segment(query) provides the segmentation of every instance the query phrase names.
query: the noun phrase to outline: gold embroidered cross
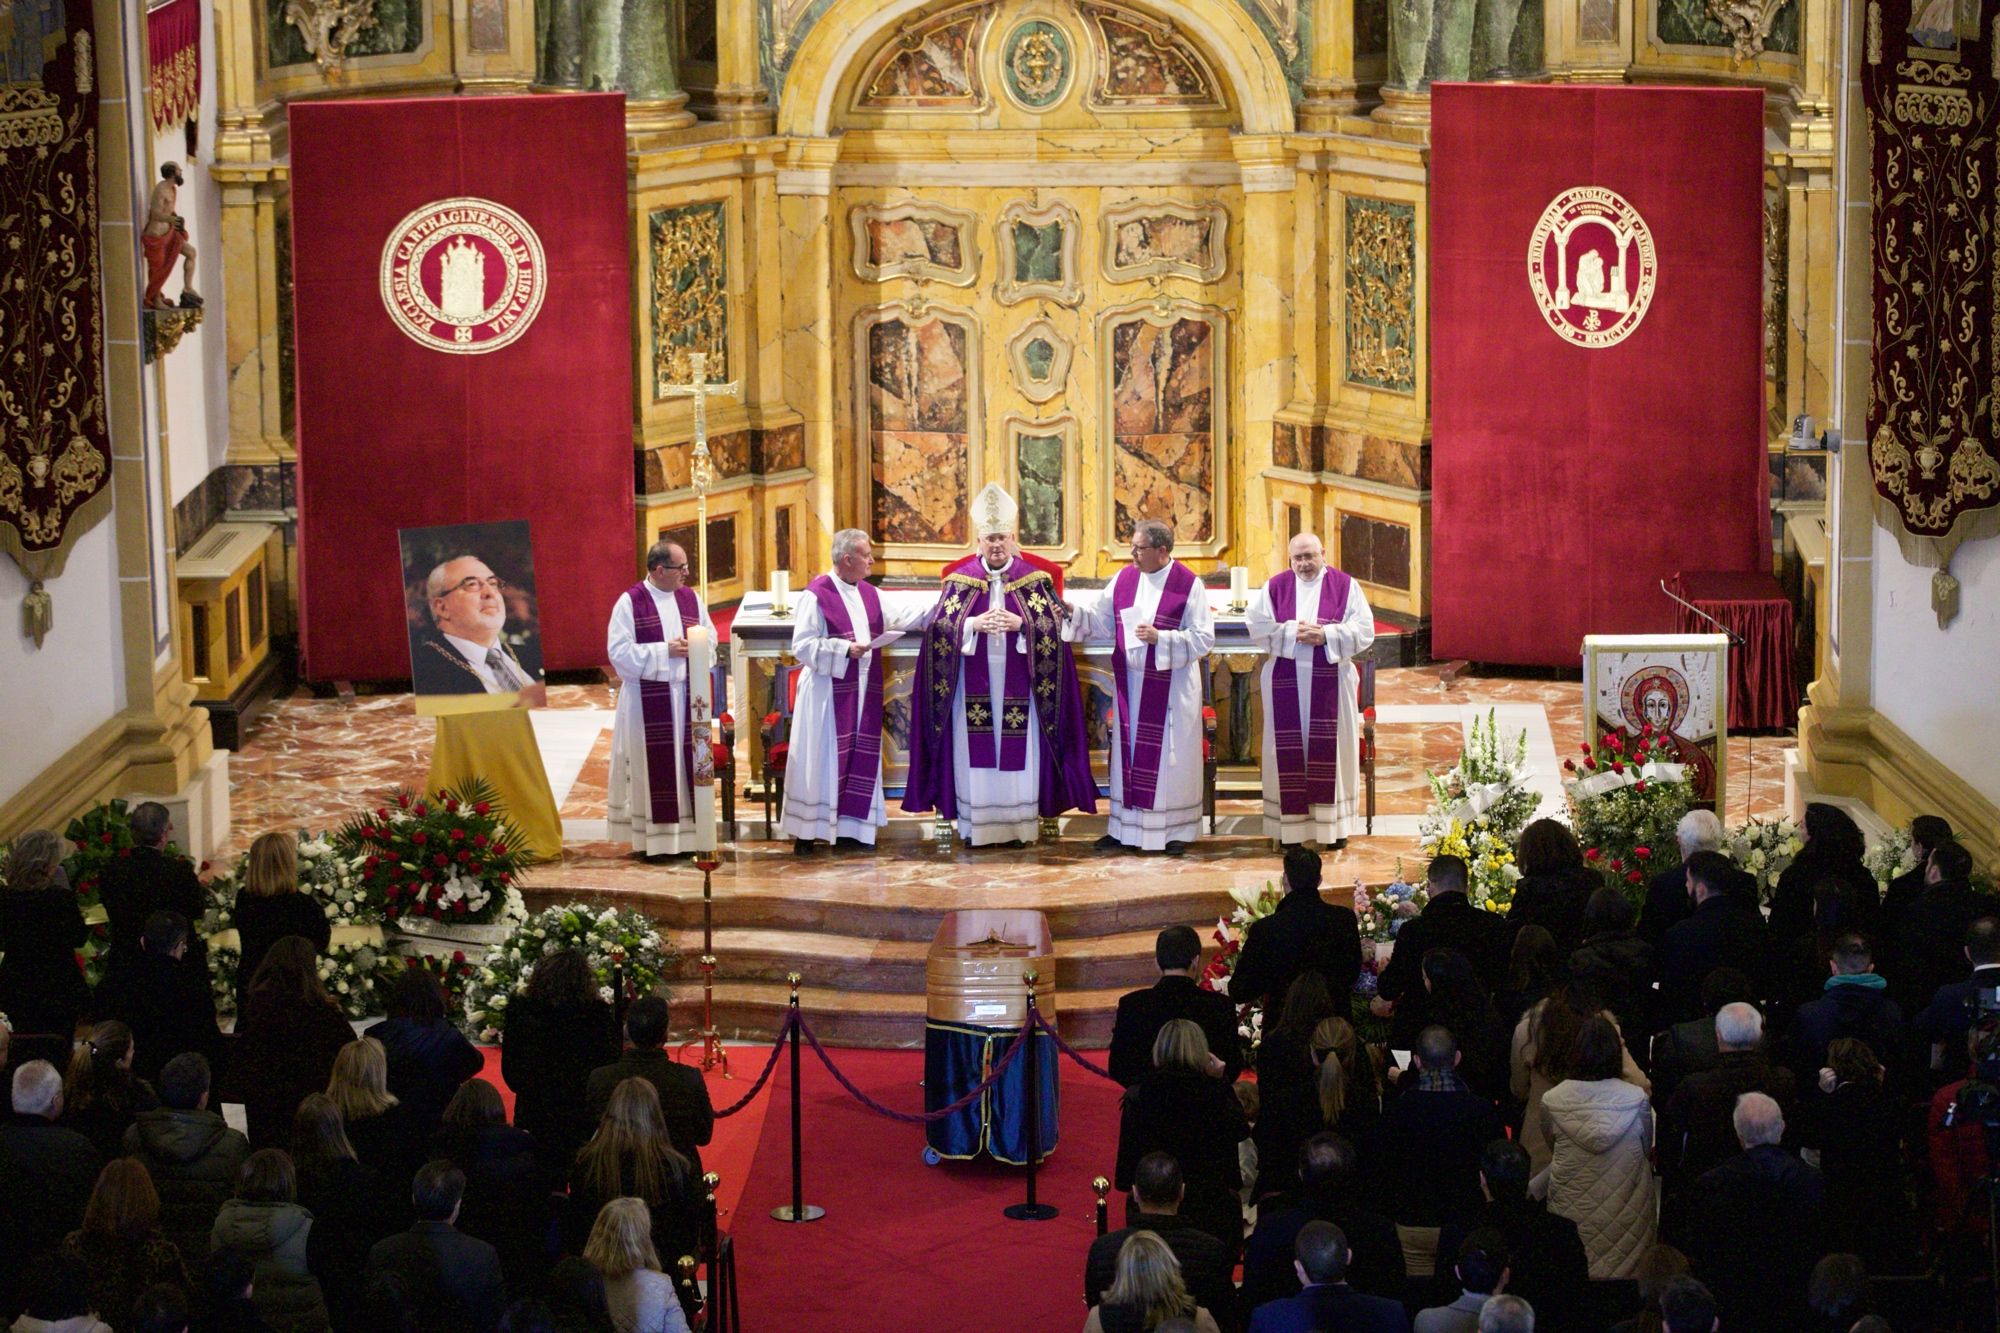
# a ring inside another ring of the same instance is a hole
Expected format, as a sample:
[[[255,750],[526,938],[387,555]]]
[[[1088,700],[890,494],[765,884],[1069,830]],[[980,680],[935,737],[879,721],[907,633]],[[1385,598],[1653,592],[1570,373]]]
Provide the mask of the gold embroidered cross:
[[[968,710],[968,720],[975,726],[984,727],[991,721],[991,712],[985,704],[975,703]]]
[[[1017,705],[1006,710],[1004,716],[1005,724],[1010,729],[1017,730],[1025,726],[1026,716],[1024,710]]]

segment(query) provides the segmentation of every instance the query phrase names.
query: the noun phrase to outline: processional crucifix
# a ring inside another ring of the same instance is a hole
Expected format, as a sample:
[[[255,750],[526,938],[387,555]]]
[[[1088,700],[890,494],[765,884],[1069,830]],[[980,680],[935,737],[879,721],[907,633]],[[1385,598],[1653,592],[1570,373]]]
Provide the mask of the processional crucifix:
[[[715,644],[697,628],[689,636],[689,691],[694,761],[690,776],[697,826],[695,865],[703,872],[704,942],[700,962],[704,975],[704,1019],[701,1039],[684,1045],[702,1047],[701,1069],[721,1067],[727,1077],[728,1064],[713,1017],[713,985],[716,960],[713,950],[712,873],[720,865],[715,834],[715,796],[711,728]],[[706,377],[707,353],[689,353],[690,383],[663,386],[662,398],[692,397],[694,436],[689,475],[697,497],[697,538],[701,603],[709,605],[707,491],[718,480],[707,442],[706,399],[712,395],[737,396],[739,383],[710,383]]]

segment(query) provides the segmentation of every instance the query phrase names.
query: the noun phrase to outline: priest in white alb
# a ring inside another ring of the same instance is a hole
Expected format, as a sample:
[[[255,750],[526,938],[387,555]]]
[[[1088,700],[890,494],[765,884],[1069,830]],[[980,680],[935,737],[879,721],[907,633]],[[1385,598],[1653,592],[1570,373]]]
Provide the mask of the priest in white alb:
[[[1268,654],[1261,671],[1263,726],[1261,758],[1266,834],[1284,844],[1312,842],[1336,846],[1361,827],[1358,810],[1360,721],[1357,704],[1358,671],[1351,659],[1371,646],[1375,636],[1373,614],[1357,581],[1328,565],[1319,537],[1302,533],[1289,543],[1290,569],[1274,575],[1252,598],[1247,612],[1248,637]]]
[[[690,724],[688,630],[697,625],[712,638],[715,632],[707,610],[687,583],[689,560],[680,545],[663,539],[648,549],[646,578],[626,591],[614,607],[607,634],[607,652],[621,682],[616,708],[608,794],[609,836],[647,857],[694,853],[695,824],[690,777],[694,744],[707,744],[707,733],[696,734]]]
[[[925,631],[911,705],[910,765],[903,805],[907,813],[932,813],[956,822],[958,834],[969,846],[1030,843],[1038,840],[1040,820],[1076,810],[1095,814],[1096,794],[1072,652],[1060,634],[1061,612],[1053,577],[1021,557],[1016,544],[1017,503],[996,483],[988,483],[971,505],[978,551],[946,567],[937,606]]]
[[[1113,642],[1115,705],[1111,749],[1109,832],[1096,842],[1100,851],[1123,847],[1180,855],[1200,835],[1203,801],[1203,660],[1213,648],[1214,632],[1207,591],[1189,567],[1172,558],[1173,529],[1158,520],[1140,520],[1134,527],[1130,548],[1133,560],[1089,605],[1072,609],[1064,637]]]
[[[930,611],[925,607],[888,605],[866,580],[874,560],[871,538],[859,529],[844,529],[832,537],[833,572],[813,578],[798,601],[791,650],[801,672],[792,721],[781,827],[799,854],[811,853],[817,840],[841,846],[874,846],[878,826],[886,823],[881,776],[884,672],[881,652],[874,647],[886,633],[907,630],[921,624]]]

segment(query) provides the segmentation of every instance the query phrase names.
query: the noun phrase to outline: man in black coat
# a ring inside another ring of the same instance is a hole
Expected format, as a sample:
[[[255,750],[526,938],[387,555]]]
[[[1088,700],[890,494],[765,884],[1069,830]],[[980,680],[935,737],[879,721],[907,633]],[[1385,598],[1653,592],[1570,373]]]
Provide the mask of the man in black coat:
[[[1758,909],[1731,891],[1737,871],[1727,857],[1718,852],[1699,852],[1686,862],[1687,881],[1694,908],[1690,916],[1666,932],[1660,953],[1662,1013],[1670,1023],[1699,1017],[1701,982],[1718,967],[1734,967],[1758,983],[1764,969],[1765,927]]]
[[[1941,987],[1964,978],[1966,970],[1961,941],[1982,907],[1968,884],[1973,868],[1973,856],[1961,843],[1946,841],[1932,851],[1925,867],[1925,883],[1921,892],[1902,909],[1892,929],[1894,948],[1889,972],[1890,994],[1913,1013],[1927,1004]]]
[[[1821,1253],[1823,1186],[1819,1172],[1778,1146],[1785,1133],[1785,1120],[1775,1100],[1752,1092],[1741,1097],[1732,1117],[1742,1152],[1701,1175],[1694,1192],[1696,1204],[1689,1233],[1677,1241],[1693,1260],[1695,1270],[1716,1294],[1726,1328],[1745,1331],[1805,1328],[1810,1323],[1805,1304],[1808,1283]]]
[[[1763,1015],[1749,1004],[1729,1004],[1716,1014],[1715,1025],[1719,1053],[1716,1067],[1688,1076],[1663,1106],[1657,1153],[1660,1172],[1670,1178],[1693,1178],[1728,1158],[1737,1146],[1732,1117],[1739,1098],[1746,1093],[1761,1093],[1784,1105],[1791,1102],[1797,1085],[1790,1071],[1771,1062],[1762,1049]]]
[[[1636,931],[1657,953],[1663,942],[1667,931],[1690,915],[1692,908],[1686,876],[1686,861],[1698,852],[1720,850],[1725,835],[1720,819],[1711,810],[1697,809],[1684,815],[1677,825],[1675,835],[1679,858],[1675,864],[1651,876]],[[1754,879],[1750,892],[1755,896]]]
[[[1820,998],[1797,1008],[1792,1031],[1792,1070],[1801,1082],[1817,1078],[1831,1041],[1844,1037],[1856,1038],[1868,1045],[1879,1063],[1899,1074],[1906,1073],[1904,1018],[1898,1005],[1889,996],[1885,980],[1874,972],[1869,945],[1859,934],[1846,934],[1836,940],[1829,959],[1830,973]]]
[[[1923,893],[1930,854],[1939,846],[1956,839],[1949,821],[1934,815],[1922,815],[1913,819],[1910,824],[1911,848],[1915,863],[1912,869],[1891,879],[1881,901],[1881,915],[1887,929],[1893,932],[1903,911]]]
[[[1409,1333],[1409,1318],[1399,1302],[1358,1292],[1345,1280],[1352,1253],[1347,1237],[1334,1223],[1315,1221],[1302,1228],[1295,1243],[1295,1260],[1307,1283],[1298,1295],[1265,1304],[1253,1313],[1249,1333],[1312,1333],[1316,1330],[1339,1330],[1343,1333]]]
[[[601,1117],[614,1089],[626,1078],[639,1077],[653,1084],[659,1096],[664,1119],[676,1150],[689,1158],[697,1177],[702,1171],[698,1149],[712,1141],[715,1112],[700,1070],[677,1063],[664,1048],[669,1029],[668,1004],[664,998],[650,994],[635,1001],[627,1012],[625,1027],[628,1047],[618,1060],[590,1072],[585,1092],[593,1124]]]
[[[160,1197],[160,1227],[185,1255],[201,1255],[209,1247],[213,1225],[225,1201],[233,1196],[237,1173],[251,1153],[245,1135],[228,1127],[220,1114],[210,1109],[211,1071],[208,1061],[198,1053],[186,1052],[170,1061],[159,1078],[160,1108],[139,1112],[123,1138],[123,1151],[144,1163]]]
[[[1257,1224],[1245,1246],[1242,1309],[1251,1310],[1264,1303],[1297,1294],[1301,1285],[1294,1267],[1294,1248],[1298,1234],[1313,1221],[1334,1222],[1351,1241],[1353,1256],[1346,1279],[1358,1291],[1399,1301],[1405,1294],[1406,1275],[1400,1242],[1392,1221],[1357,1201],[1356,1154],[1354,1146],[1338,1134],[1325,1130],[1304,1142],[1298,1155],[1301,1186],[1297,1192],[1267,1200],[1259,1207]]]
[[[1118,1253],[1128,1237],[1139,1231],[1155,1232],[1165,1241],[1179,1263],[1189,1292],[1225,1328],[1239,1326],[1235,1320],[1236,1294],[1232,1280],[1233,1256],[1221,1240],[1178,1215],[1186,1187],[1178,1161],[1166,1152],[1151,1152],[1139,1159],[1134,1178],[1135,1211],[1128,1215],[1128,1225],[1095,1239],[1088,1250],[1084,1283],[1085,1304],[1095,1308],[1115,1279]]]
[[[417,1315],[417,1327],[440,1333],[487,1333],[497,1325],[504,1306],[504,1287],[498,1254],[492,1245],[459,1232],[455,1227],[466,1182],[462,1172],[446,1160],[428,1162],[416,1174],[411,1195],[417,1219],[409,1230],[377,1242],[369,1251],[368,1272],[371,1282],[385,1275],[399,1280]]]
[[[1360,972],[1361,950],[1355,913],[1348,907],[1326,902],[1321,895],[1322,861],[1318,852],[1296,844],[1286,850],[1283,863],[1287,892],[1271,915],[1251,924],[1231,982],[1231,994],[1238,1002],[1264,1002],[1268,1015],[1301,971],[1317,970],[1325,977],[1331,994],[1338,997],[1349,995]]]
[[[95,1008],[100,1018],[121,1020],[132,1029],[134,1041],[132,1074],[156,1084],[168,1061],[185,1052],[198,1053],[214,1066],[222,1045],[215,1009],[214,993],[206,966],[189,958],[190,932],[188,920],[177,912],[159,911],[148,917],[138,952],[106,976],[95,992]]]
[[[1381,1198],[1398,1224],[1415,1228],[1435,1228],[1478,1211],[1483,1201],[1477,1182],[1484,1145],[1504,1134],[1504,1124],[1493,1102],[1468,1090],[1456,1072],[1460,1054],[1454,1037],[1447,1029],[1434,1025],[1423,1030],[1412,1053],[1416,1069],[1402,1080],[1403,1088],[1387,1103],[1363,1154]]]
[[[1123,1085],[1130,1087],[1152,1066],[1152,1047],[1161,1028],[1170,1020],[1187,1019],[1199,1025],[1208,1041],[1211,1055],[1220,1062],[1220,1077],[1233,1082],[1244,1067],[1235,1004],[1225,995],[1200,988],[1197,978],[1200,955],[1200,939],[1191,927],[1179,925],[1163,929],[1156,938],[1155,956],[1161,979],[1154,986],[1128,993],[1119,999],[1108,1056],[1109,1073]]]
[[[132,808],[129,818],[136,845],[127,854],[110,859],[100,877],[99,894],[108,918],[109,946],[107,966],[114,969],[131,963],[138,956],[146,922],[154,912],[173,911],[192,923],[203,917],[204,893],[192,861],[165,851],[174,828],[167,807],[149,800]],[[188,949],[195,962],[206,968],[205,944],[195,939]]]
[[[12,1084],[14,1113],[0,1128],[0,1213],[0,1304],[10,1309],[27,1262],[42,1251],[56,1248],[67,1233],[79,1228],[103,1162],[90,1138],[57,1123],[63,1110],[62,1077],[48,1061],[33,1060],[15,1069]]]
[[[1663,1106],[1687,1075],[1715,1067],[1719,1057],[1714,1017],[1726,1005],[1738,1003],[1753,1005],[1757,997],[1748,977],[1737,968],[1723,967],[1712,972],[1702,981],[1700,992],[1701,1016],[1671,1026],[1654,1039],[1650,1075],[1655,1106]]]
[[[1954,1069],[1976,1010],[1979,992],[2000,989],[2000,921],[1987,915],[1975,921],[1965,933],[1964,953],[1972,969],[1969,978],[1940,987],[1928,1005],[1915,1016],[1913,1030],[1922,1042],[1942,1046],[1942,1053],[1950,1058],[1943,1062]]]
[[[1374,1011],[1381,1017],[1391,1016],[1396,1000],[1422,988],[1421,957],[1432,948],[1451,947],[1465,954],[1489,992],[1503,984],[1512,936],[1504,916],[1478,908],[1467,896],[1469,877],[1466,861],[1452,854],[1434,857],[1427,869],[1427,884],[1430,901],[1421,913],[1398,929],[1392,958],[1380,975]]]
[[[1532,1163],[1527,1150],[1514,1140],[1498,1138],[1485,1145],[1479,1169],[1480,1188],[1487,1201],[1482,1209],[1446,1226],[1440,1231],[1438,1255],[1457,1255],[1467,1236],[1484,1229],[1496,1230],[1505,1239],[1509,1262],[1508,1291],[1527,1300],[1536,1311],[1537,1329],[1552,1333],[1586,1329],[1584,1298],[1589,1290],[1588,1259],[1575,1221],[1549,1211],[1544,1202],[1528,1197]]]

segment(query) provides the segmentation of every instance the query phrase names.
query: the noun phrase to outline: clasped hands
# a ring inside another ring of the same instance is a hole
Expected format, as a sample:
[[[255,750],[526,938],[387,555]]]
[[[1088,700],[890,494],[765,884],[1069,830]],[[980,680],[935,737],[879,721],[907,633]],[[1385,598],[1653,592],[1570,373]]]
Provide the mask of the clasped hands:
[[[1326,628],[1311,622],[1299,621],[1296,633],[1298,643],[1309,646],[1322,646],[1326,640]]]
[[[971,623],[974,631],[984,633],[1009,633],[1019,630],[1023,622],[1022,617],[1002,608],[997,608],[986,612],[974,618]]]

